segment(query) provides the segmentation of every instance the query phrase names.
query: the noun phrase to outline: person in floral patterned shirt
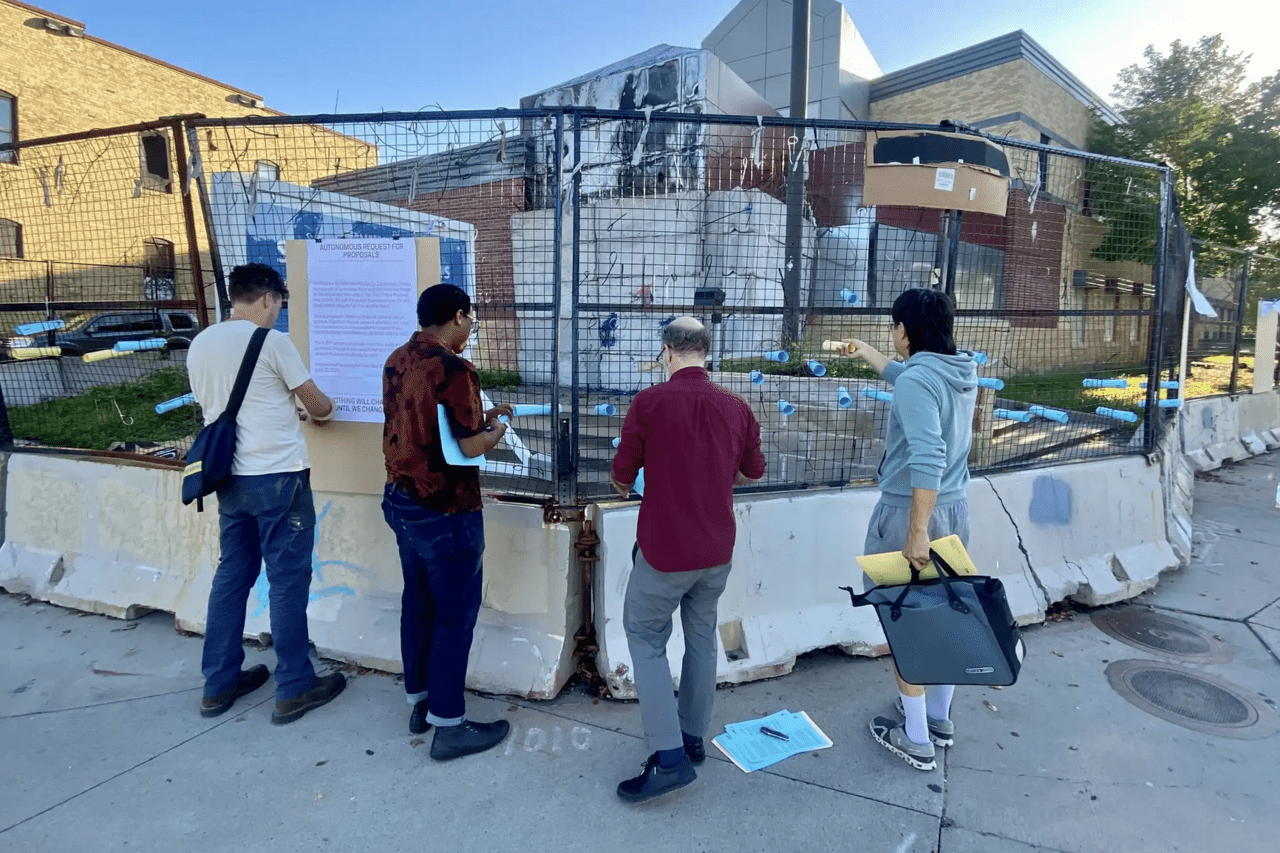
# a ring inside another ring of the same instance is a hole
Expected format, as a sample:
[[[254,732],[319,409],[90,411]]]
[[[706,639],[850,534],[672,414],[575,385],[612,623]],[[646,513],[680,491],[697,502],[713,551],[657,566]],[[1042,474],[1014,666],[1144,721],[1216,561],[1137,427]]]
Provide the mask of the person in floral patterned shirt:
[[[478,467],[446,464],[439,429],[438,405],[443,407],[451,432],[465,455],[474,458],[498,446],[507,427],[498,416],[513,414],[508,404],[484,411],[476,368],[461,356],[476,322],[468,294],[455,286],[441,283],[422,292],[417,305],[418,331],[387,358],[383,380],[384,435],[383,446],[387,477],[382,506],[386,521],[395,533],[404,577],[401,620],[401,646],[412,733],[422,733],[437,726],[430,753],[434,760],[448,760],[487,750],[501,742],[510,730],[506,720],[483,724],[466,719],[464,688],[468,657],[481,600],[484,533]]]

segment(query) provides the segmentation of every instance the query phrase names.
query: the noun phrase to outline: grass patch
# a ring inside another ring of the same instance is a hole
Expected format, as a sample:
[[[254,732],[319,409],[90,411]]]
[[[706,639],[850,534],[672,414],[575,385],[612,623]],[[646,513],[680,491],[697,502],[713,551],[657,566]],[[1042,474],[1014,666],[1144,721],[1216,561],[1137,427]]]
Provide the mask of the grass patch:
[[[481,388],[487,390],[511,390],[523,383],[519,371],[507,369],[478,369]]]
[[[9,407],[9,417],[14,437],[50,446],[97,450],[108,450],[115,442],[161,443],[195,435],[203,424],[199,407],[188,405],[158,416],[154,410],[155,404],[190,392],[187,374],[184,367],[171,367],[158,370],[139,380],[90,389],[86,394],[22,407]]]
[[[810,360],[821,362],[827,371],[826,377],[875,380],[879,378],[876,373],[861,360],[844,357],[826,358],[812,356],[806,357],[793,354],[787,363],[768,361],[762,358],[722,360],[720,368],[722,372],[748,373],[753,370],[758,370],[767,375],[796,376],[813,376],[806,363]]]
[[[1041,405],[1053,408],[1091,412],[1100,406],[1142,414],[1139,400],[1145,399],[1145,389],[1140,388],[1140,382],[1146,378],[1145,370],[1135,367],[1132,372],[1111,370],[1011,377],[1005,378],[1005,388],[995,392],[997,397],[1017,401],[1029,405]],[[1093,378],[1126,380],[1127,388],[1084,388],[1083,381],[1086,377]]]

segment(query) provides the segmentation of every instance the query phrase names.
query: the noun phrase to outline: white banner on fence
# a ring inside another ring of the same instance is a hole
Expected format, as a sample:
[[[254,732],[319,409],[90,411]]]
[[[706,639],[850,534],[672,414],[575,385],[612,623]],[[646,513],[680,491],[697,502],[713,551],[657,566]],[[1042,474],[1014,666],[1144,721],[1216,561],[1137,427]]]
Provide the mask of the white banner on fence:
[[[1190,295],[1193,306],[1198,313],[1205,316],[1214,318],[1218,317],[1216,311],[1198,288],[1195,282],[1195,259],[1194,254],[1189,258],[1186,286],[1187,291]]]
[[[368,239],[364,240],[329,240],[309,243],[307,256],[310,366],[317,384],[336,401],[336,420],[382,423],[382,371],[387,357],[416,331],[417,270],[415,249],[413,240]]]

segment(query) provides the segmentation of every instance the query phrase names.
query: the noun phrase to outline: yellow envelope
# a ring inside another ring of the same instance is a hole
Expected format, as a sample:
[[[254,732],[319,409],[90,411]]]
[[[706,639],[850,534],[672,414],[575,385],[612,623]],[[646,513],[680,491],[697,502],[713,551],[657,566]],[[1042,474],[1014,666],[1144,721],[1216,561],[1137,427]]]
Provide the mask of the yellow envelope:
[[[907,583],[911,580],[910,564],[900,551],[879,554],[860,556],[856,558],[859,565],[878,585],[887,586]],[[954,534],[931,542],[931,546],[958,574],[977,574],[977,569],[968,554],[958,535]],[[919,574],[924,579],[937,577],[937,570],[932,563]]]

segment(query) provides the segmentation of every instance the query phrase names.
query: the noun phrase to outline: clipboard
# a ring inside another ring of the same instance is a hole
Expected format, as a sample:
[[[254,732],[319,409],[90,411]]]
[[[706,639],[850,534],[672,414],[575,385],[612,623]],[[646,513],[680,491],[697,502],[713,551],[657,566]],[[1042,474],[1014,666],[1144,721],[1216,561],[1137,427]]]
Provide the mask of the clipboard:
[[[856,557],[857,562],[862,569],[878,586],[890,586],[908,583],[911,579],[910,564],[900,551]],[[958,574],[978,574],[977,569],[957,534],[953,534],[931,542],[931,546]],[[937,578],[937,569],[931,564],[919,573],[921,579]]]
[[[443,454],[447,464],[458,467],[480,467],[484,465],[485,459],[483,454],[473,457],[469,457],[464,454],[456,438],[453,433],[443,404],[437,404],[438,426]]]

